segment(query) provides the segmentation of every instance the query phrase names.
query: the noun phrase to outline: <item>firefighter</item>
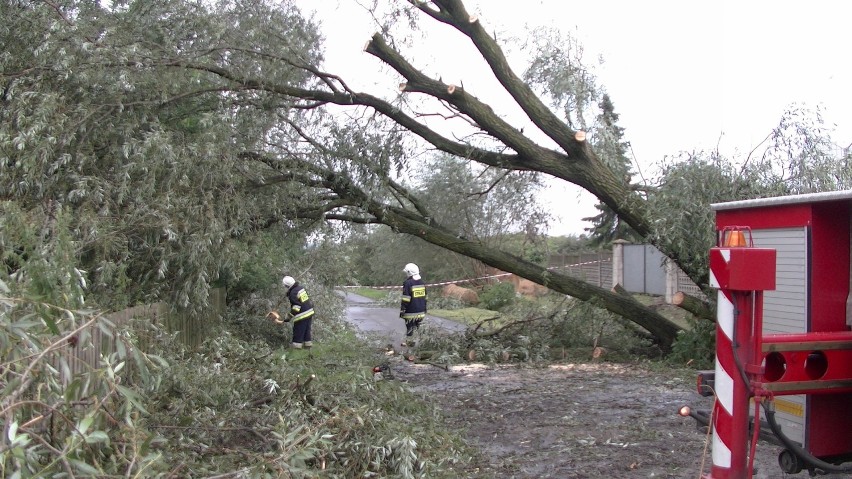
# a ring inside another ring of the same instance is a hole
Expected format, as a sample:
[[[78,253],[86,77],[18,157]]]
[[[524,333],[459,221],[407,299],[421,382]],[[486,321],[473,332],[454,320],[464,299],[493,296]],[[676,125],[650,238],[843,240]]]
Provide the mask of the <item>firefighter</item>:
[[[425,316],[427,311],[427,303],[426,288],[419,273],[419,267],[413,263],[407,263],[403,270],[407,277],[403,285],[401,299],[400,318],[404,320],[406,328],[406,341],[401,345],[406,346],[413,346],[414,344],[412,337],[415,331],[417,331]]]
[[[293,321],[293,334],[291,347],[296,349],[311,348],[312,344],[311,332],[312,318],[315,313],[312,302],[306,290],[291,276],[283,276],[282,283],[286,290],[286,295],[290,304],[290,309],[282,320],[277,311],[270,312],[267,316],[277,324],[281,324],[287,322]]]

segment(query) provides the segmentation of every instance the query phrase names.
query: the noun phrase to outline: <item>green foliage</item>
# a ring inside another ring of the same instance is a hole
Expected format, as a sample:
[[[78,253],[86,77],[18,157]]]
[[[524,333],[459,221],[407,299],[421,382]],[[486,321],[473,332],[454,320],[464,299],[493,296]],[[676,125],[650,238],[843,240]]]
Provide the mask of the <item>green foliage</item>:
[[[262,225],[296,215],[285,209],[290,191],[284,187],[260,191],[256,177],[237,153],[262,145],[264,135],[278,122],[267,94],[228,92],[221,81],[196,72],[168,67],[180,56],[244,66],[246,71],[260,69],[282,81],[304,82],[305,72],[272,58],[294,55],[307,60],[318,60],[316,31],[288,4],[241,2],[212,7],[190,2],[125,2],[117,9],[96,3],[71,1],[59,7],[38,3],[4,2],[0,7],[3,23],[0,42],[11,47],[0,56],[4,108],[0,112],[0,196],[15,203],[30,224],[43,224],[48,235],[68,234],[73,240],[79,269],[87,272],[90,301],[112,308],[163,297],[182,308],[205,308],[208,289],[221,270],[231,268],[241,255],[230,240]],[[221,52],[221,45],[246,51],[258,48],[267,50],[250,61]],[[50,222],[65,214],[64,232]],[[287,42],[268,42],[279,35]]]
[[[548,249],[556,254],[569,254],[587,252],[593,249],[589,244],[589,238],[585,235],[567,235],[565,236],[548,238]]]
[[[396,234],[388,228],[370,228],[357,234],[352,234],[345,242],[338,255],[346,258],[355,284],[370,286],[401,286],[406,277],[402,270],[406,263],[413,262],[419,266],[425,282],[442,280],[447,275],[461,275],[457,260],[461,257],[441,249],[418,238]]]
[[[529,242],[536,239],[536,232],[549,220],[549,214],[541,207],[536,198],[544,184],[538,175],[526,172],[509,172],[491,168],[484,168],[469,161],[444,154],[434,156],[421,164],[416,185],[422,193],[422,200],[429,211],[429,215],[441,224],[451,226],[462,236],[498,246],[506,235],[522,233]]]
[[[5,477],[159,477],[187,471],[207,476],[230,472],[251,477],[299,476],[304,477],[452,477],[453,465],[464,464],[470,453],[454,432],[447,430],[433,405],[414,395],[398,382],[373,380],[372,369],[383,358],[361,344],[335,314],[343,310],[332,299],[336,294],[316,287],[319,312],[314,323],[315,348],[293,352],[281,347],[288,342],[289,326],[277,326],[251,314],[232,312],[228,326],[192,352],[145,321],[137,321],[117,330],[97,312],[63,309],[14,296],[10,286],[0,280],[0,379],[5,425],[0,445],[0,473]],[[75,353],[98,345],[97,330],[117,338],[116,352],[106,352],[98,366],[81,370]],[[60,335],[54,335],[37,314],[38,307],[55,316]],[[145,354],[142,344],[157,345],[159,356]]]
[[[534,175],[523,173],[509,174],[491,169],[482,169],[466,161],[444,155],[433,157],[423,162],[416,171],[418,205],[430,219],[450,227],[458,236],[504,248],[526,258],[546,263],[547,249],[544,236],[538,233],[546,223],[548,215],[538,204],[534,197],[541,187],[540,179]],[[430,282],[469,278],[481,275],[484,269],[481,263],[414,237],[398,235],[388,228],[364,227],[352,227],[352,234],[345,243],[345,254],[359,284],[380,286],[401,284],[404,279],[402,268],[408,261],[418,264],[425,281]]]
[[[697,369],[713,369],[715,354],[715,323],[701,319],[690,321],[690,327],[683,330],[679,333],[671,352],[666,359],[669,363],[681,367],[687,366]]]
[[[630,148],[630,143],[624,140],[624,129],[617,125],[619,116],[615,111],[612,101],[608,94],[604,94],[599,103],[600,113],[596,120],[594,132],[590,141],[594,146],[598,155],[608,167],[618,175],[626,183],[630,183],[632,174],[630,161],[627,154]],[[609,206],[603,203],[598,203],[595,208],[600,212],[595,216],[583,219],[592,223],[591,227],[585,230],[589,232],[591,246],[608,246],[615,240],[621,239],[635,242],[641,239],[638,235],[630,226],[623,222]]]
[[[295,233],[289,233],[278,231],[263,231],[241,238],[240,243],[245,252],[245,259],[239,263],[236,270],[228,272],[223,277],[234,279],[225,283],[228,288],[229,301],[245,300],[253,293],[266,292],[279,286],[282,277],[286,274],[296,275],[293,266],[305,248],[301,236]]]
[[[288,342],[289,331],[252,316],[233,323],[244,331],[253,330],[249,340],[237,340],[225,331],[194,354],[163,338],[155,340],[172,365],[162,377],[149,375],[144,382],[125,374],[122,385],[113,386],[119,394],[97,393],[99,383],[85,377],[71,382],[72,391],[55,384],[56,396],[75,400],[96,392],[95,397],[110,399],[93,403],[91,410],[65,410],[63,403],[41,392],[37,398],[55,406],[71,422],[81,413],[82,420],[66,423],[82,434],[56,454],[71,457],[63,472],[80,476],[143,474],[154,476],[180,463],[194,471],[253,470],[252,474],[313,474],[326,461],[324,477],[346,477],[371,473],[403,477],[421,473],[441,478],[442,468],[461,459],[459,441],[437,430],[438,419],[402,389],[374,384],[368,374],[372,363],[370,353],[348,353],[355,341],[338,322],[322,320],[343,307],[335,294],[317,286],[311,290],[320,311],[314,333],[328,343],[328,350],[314,349],[323,368],[317,369],[302,362],[306,359],[277,353],[275,349]],[[29,430],[19,427],[37,414],[30,405],[21,405],[20,410],[11,405],[6,410],[22,416],[4,435],[12,442],[3,458],[3,470],[30,470],[31,465],[51,460]],[[7,262],[20,276],[33,279],[28,282],[12,283],[17,287],[51,283],[31,276],[41,271],[53,274],[61,269],[49,264],[42,269],[36,268],[35,250],[19,252],[8,248]],[[143,356],[131,333],[125,346],[107,363],[108,369],[92,372],[109,378],[115,371],[145,371],[129,367],[125,355],[133,354],[133,364],[148,365],[153,357]],[[333,399],[324,407],[311,405],[312,399],[288,388],[312,374],[322,377],[314,385],[317,398],[347,398],[351,403]],[[17,375],[26,364],[17,353],[4,350],[2,356],[17,364],[3,364],[3,371]],[[312,262],[327,256],[326,246],[320,244],[300,251],[302,260]],[[267,407],[257,397],[276,385],[288,391]],[[308,268],[308,277],[335,278],[339,274],[333,265],[320,269]],[[63,335],[68,316],[82,318],[86,313],[66,310],[57,322]],[[55,298],[65,298],[73,283],[58,281],[62,288],[54,288]],[[23,236],[29,232],[13,222],[24,217],[10,214],[3,218]],[[106,428],[100,424],[127,417],[127,426]],[[277,450],[275,462],[257,459]],[[42,368],[53,374],[67,374],[65,369]],[[51,381],[39,376],[34,384],[52,385]],[[67,335],[48,349],[65,350],[54,345],[70,341]],[[85,347],[92,338],[80,336],[78,345]],[[13,379],[3,378],[10,388],[18,385]],[[60,441],[67,429],[54,430]],[[329,413],[325,418],[316,418],[318,411]],[[130,453],[115,447],[131,445]],[[15,327],[27,325],[25,316]],[[45,323],[35,322],[46,333]],[[41,470],[52,475],[53,467]],[[11,402],[17,395],[6,394]],[[70,259],[63,255],[54,261]]]
[[[661,250],[676,257],[682,268],[696,273],[700,279],[699,284],[705,284],[708,273],[707,252],[715,243],[713,203],[759,197],[765,192],[757,178],[737,169],[735,165],[718,155],[694,154],[665,168],[659,185],[649,196],[649,207],[658,215],[652,240]]]
[[[457,311],[461,309],[465,309],[467,305],[459,299],[447,296],[443,296],[436,294],[432,294],[429,298],[428,306],[430,312],[437,311]],[[430,287],[427,291],[433,291]],[[400,301],[396,301],[397,304]]]
[[[502,316],[494,311],[477,307],[468,307],[453,298],[440,298],[443,300],[452,299],[448,302],[442,301],[439,305],[434,308],[430,307],[429,313],[439,317],[469,326],[475,326],[484,321],[492,321]]]
[[[537,28],[524,47],[524,51],[534,52],[529,66],[523,76],[524,81],[539,91],[542,98],[550,103],[554,110],[560,112],[568,125],[574,129],[587,130],[595,103],[599,102],[600,92],[594,72],[583,63],[584,48],[573,36],[565,34],[554,28]]]
[[[794,108],[785,112],[779,124],[767,138],[768,142],[760,155],[753,151],[747,158],[725,158],[717,152],[691,152],[674,157],[670,163],[662,165],[659,183],[648,195],[648,205],[656,219],[654,232],[649,239],[669,256],[676,258],[683,269],[691,272],[698,284],[705,284],[708,273],[707,252],[715,243],[713,203],[833,190],[852,187],[848,165],[849,158],[839,154],[818,112]]]
[[[4,433],[0,442],[0,474],[4,477],[36,477],[75,476],[154,475],[167,469],[157,448],[158,437],[135,422],[146,413],[143,395],[159,387],[158,371],[167,364],[159,357],[146,353],[136,341],[139,332],[123,326],[119,329],[98,311],[87,307],[88,275],[78,267],[75,243],[70,226],[75,219],[67,212],[59,209],[49,219],[26,214],[15,203],[5,202],[0,221],[0,249],[5,267],[0,272],[0,381],[3,389],[0,410],[4,411]],[[147,328],[146,338],[155,343],[160,332]],[[115,344],[114,349],[100,350],[105,344]]]
[[[552,347],[568,350],[578,350],[588,358],[595,347],[602,347],[607,349],[607,360],[622,360],[644,354],[648,347],[647,341],[636,334],[632,324],[615,315],[588,303],[573,300],[563,309],[556,312],[550,331],[552,338]]]
[[[552,238],[539,234],[536,229],[529,231],[503,234],[493,240],[495,244],[499,244],[499,248],[523,259],[541,265],[546,265],[550,256],[553,252],[552,245]]]
[[[592,305],[558,295],[549,295],[533,299],[519,298],[512,306],[504,308],[498,316],[487,310],[471,308],[440,312],[442,316],[461,322],[469,326],[465,335],[455,337],[432,333],[428,324],[417,341],[419,351],[430,351],[432,362],[447,363],[470,361],[497,363],[518,362],[549,362],[554,360],[589,361],[596,347],[602,348],[605,352],[601,359],[609,361],[633,361],[638,358],[659,359],[659,351],[627,321]]]
[[[0,407],[4,416],[4,429],[0,445],[0,474],[4,477],[103,477],[144,475],[150,477],[168,471],[168,466],[158,449],[159,437],[136,423],[146,413],[145,394],[159,387],[158,371],[167,365],[164,360],[141,351],[129,331],[117,329],[97,311],[79,309],[74,310],[40,302],[34,298],[16,296],[5,282],[0,281],[0,381],[2,388]],[[86,363],[84,351],[101,347],[101,335],[115,339],[116,351],[105,351],[97,364]]]
[[[196,353],[173,349],[169,356],[172,363],[160,387],[150,398],[145,426],[161,432],[169,447],[163,447],[166,462],[187,465],[194,473],[212,475],[227,471],[242,471],[250,477],[293,475],[301,477],[447,477],[453,464],[464,461],[466,448],[452,432],[445,430],[434,406],[421,400],[397,382],[373,380],[372,368],[385,359],[358,342],[350,330],[332,315],[324,314],[314,320],[314,347],[310,350],[288,350],[269,338],[290,326],[275,326],[261,319],[233,311],[230,326]]]
[[[494,284],[489,284],[483,287],[479,294],[480,306],[486,309],[498,311],[514,302],[516,296],[513,284],[501,282]]]
[[[810,109],[792,104],[783,114],[778,125],[767,138],[767,145],[761,157],[753,160],[744,166],[756,175],[763,173],[763,184],[773,194],[801,194],[848,189],[852,188],[852,172],[849,152],[839,148],[831,138],[831,129],[824,123],[820,109]]]

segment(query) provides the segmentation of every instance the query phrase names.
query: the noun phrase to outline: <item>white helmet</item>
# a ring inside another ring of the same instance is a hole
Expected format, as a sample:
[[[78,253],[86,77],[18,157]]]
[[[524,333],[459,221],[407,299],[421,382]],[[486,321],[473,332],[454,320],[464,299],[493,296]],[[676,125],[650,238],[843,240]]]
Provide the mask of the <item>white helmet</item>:
[[[289,289],[290,288],[295,284],[295,280],[293,277],[289,276],[284,276],[282,279],[282,283],[285,287]]]
[[[419,275],[419,268],[416,264],[412,263],[407,263],[404,268],[403,271],[409,276]]]

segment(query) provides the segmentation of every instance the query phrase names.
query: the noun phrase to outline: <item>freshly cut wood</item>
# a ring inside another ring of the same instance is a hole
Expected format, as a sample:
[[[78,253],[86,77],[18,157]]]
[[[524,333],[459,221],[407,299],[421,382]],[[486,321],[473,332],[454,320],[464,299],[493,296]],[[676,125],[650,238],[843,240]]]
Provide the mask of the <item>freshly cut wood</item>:
[[[710,304],[701,299],[681,291],[679,291],[673,295],[672,304],[681,308],[693,314],[698,317],[712,321],[715,321],[715,311]]]
[[[471,289],[462,287],[455,284],[449,284],[444,287],[441,293],[443,297],[449,297],[457,299],[467,304],[472,305],[478,304],[480,302],[477,292]]]
[[[611,291],[620,295],[633,299],[630,293],[620,284],[616,283],[611,289]]]

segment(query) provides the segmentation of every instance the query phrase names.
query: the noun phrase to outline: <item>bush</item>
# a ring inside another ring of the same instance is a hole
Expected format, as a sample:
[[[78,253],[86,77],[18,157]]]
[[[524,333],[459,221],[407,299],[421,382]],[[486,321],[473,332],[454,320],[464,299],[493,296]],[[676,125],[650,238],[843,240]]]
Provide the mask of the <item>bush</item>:
[[[688,366],[700,369],[713,369],[715,357],[715,323],[700,319],[691,319],[689,328],[680,331],[673,345],[672,352],[667,358],[670,363],[679,366]]]
[[[428,308],[430,312],[436,310],[442,309],[449,310],[455,310],[467,307],[467,305],[460,300],[456,298],[439,296],[438,294],[433,296],[429,296],[428,303]]]
[[[169,466],[156,451],[158,437],[135,423],[145,413],[144,396],[159,386],[159,371],[167,365],[162,359],[142,352],[134,340],[135,333],[115,329],[112,324],[96,311],[72,310],[30,300],[6,297],[11,291],[0,280],[0,355],[3,359],[0,363],[0,407],[4,412],[5,427],[0,444],[0,477],[95,477],[152,476],[168,471]],[[116,351],[104,351],[97,364],[88,364],[84,355],[101,343],[99,333],[115,339]]]
[[[360,343],[342,321],[329,315],[314,324],[315,346],[310,350],[287,350],[262,339],[262,334],[245,334],[252,324],[260,325],[261,319],[233,319],[229,327],[240,326],[240,335],[227,331],[208,341],[197,353],[175,355],[160,389],[150,397],[145,425],[164,434],[170,447],[163,449],[169,464],[183,464],[199,476],[231,471],[243,471],[242,477],[453,477],[447,469],[465,458],[465,448],[458,437],[446,432],[434,407],[422,402],[397,381],[374,381],[371,369],[385,359]]]
[[[514,286],[510,283],[502,282],[485,286],[479,295],[480,303],[480,307],[494,311],[498,311],[503,308],[514,303],[516,296]]]

